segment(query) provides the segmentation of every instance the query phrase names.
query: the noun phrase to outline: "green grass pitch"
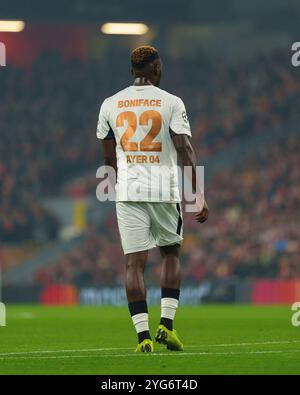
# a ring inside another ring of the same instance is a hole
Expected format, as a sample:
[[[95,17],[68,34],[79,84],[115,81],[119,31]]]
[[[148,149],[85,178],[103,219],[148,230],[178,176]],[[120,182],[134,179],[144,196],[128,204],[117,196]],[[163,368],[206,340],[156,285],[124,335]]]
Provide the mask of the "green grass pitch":
[[[235,305],[225,305],[181,306],[177,313],[175,324],[185,346],[185,350],[180,353],[168,351],[162,346],[156,345],[155,354],[135,354],[136,336],[126,307],[70,307],[15,306],[7,305],[7,327],[0,327],[0,374],[225,374],[300,374],[300,327],[291,326],[291,311],[289,306],[269,306],[259,307]],[[150,307],[151,333],[154,334],[159,320],[159,307]]]

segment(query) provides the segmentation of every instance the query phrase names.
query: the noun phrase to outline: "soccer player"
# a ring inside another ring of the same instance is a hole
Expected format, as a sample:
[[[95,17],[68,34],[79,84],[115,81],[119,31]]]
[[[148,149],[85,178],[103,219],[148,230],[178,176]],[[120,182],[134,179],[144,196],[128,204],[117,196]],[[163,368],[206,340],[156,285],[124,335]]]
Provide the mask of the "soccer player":
[[[113,167],[117,172],[116,199],[116,210],[121,241],[126,261],[126,291],[129,309],[138,337],[136,352],[154,352],[154,347],[149,331],[144,272],[149,249],[158,246],[162,257],[161,284],[161,319],[154,339],[171,350],[179,351],[183,350],[183,345],[173,327],[173,322],[178,305],[181,279],[179,255],[183,236],[182,216],[177,175],[177,159],[182,167],[189,166],[193,169],[191,180],[193,192],[197,193],[196,159],[191,143],[191,131],[184,104],[181,99],[159,88],[161,76],[162,64],[157,50],[150,46],[142,46],[135,49],[131,55],[132,72],[134,80],[132,85],[105,99],[101,106],[97,129],[97,137],[102,140],[105,165]],[[194,217],[200,224],[208,219],[208,208],[204,199],[198,194],[196,198],[199,210]]]

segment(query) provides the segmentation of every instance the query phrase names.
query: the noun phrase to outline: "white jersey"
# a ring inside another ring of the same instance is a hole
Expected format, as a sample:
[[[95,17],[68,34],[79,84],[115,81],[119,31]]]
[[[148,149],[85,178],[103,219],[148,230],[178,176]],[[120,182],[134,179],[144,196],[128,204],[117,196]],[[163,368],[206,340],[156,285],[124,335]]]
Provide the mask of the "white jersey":
[[[141,86],[129,86],[116,94],[104,100],[100,110],[96,136],[100,139],[116,138],[117,169],[118,168],[116,191],[116,201],[167,202],[181,202],[178,185],[177,154],[170,135],[177,134],[185,134],[191,137],[191,131],[184,104],[180,98],[152,85],[145,85]]]

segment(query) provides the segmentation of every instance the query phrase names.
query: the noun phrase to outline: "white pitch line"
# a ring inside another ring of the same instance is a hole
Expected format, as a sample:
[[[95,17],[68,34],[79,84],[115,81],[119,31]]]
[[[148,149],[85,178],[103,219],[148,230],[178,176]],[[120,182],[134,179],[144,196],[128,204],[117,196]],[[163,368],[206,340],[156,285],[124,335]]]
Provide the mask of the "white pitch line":
[[[17,356],[37,354],[45,354],[68,353],[91,352],[113,351],[128,350],[132,350],[134,347],[112,347],[110,348],[106,348],[84,349],[75,349],[53,350],[42,350],[28,351],[12,352],[8,352],[0,353],[0,357],[9,356]],[[284,340],[280,341],[270,341],[262,342],[226,343],[214,344],[192,345],[188,345],[184,348],[195,348],[218,347],[234,347],[260,345],[288,344],[300,343],[300,340]]]
[[[66,353],[87,352],[95,352],[108,351],[129,350],[133,349],[133,347],[129,347],[119,348],[111,347],[113,348],[105,348],[85,349],[75,349],[55,350],[43,350],[16,352],[10,352],[0,353],[0,357],[5,356],[23,355],[38,354],[60,353]]]
[[[141,353],[119,354],[114,354],[98,355],[97,358],[104,358],[137,357],[171,356],[207,356],[224,355],[228,356],[233,355],[241,355],[262,354],[260,355],[268,354],[272,354],[285,353],[289,354],[294,353],[299,353],[300,355],[300,350],[259,350],[257,351],[231,352],[193,352],[189,353],[183,352],[156,353]],[[91,358],[93,355],[63,355],[61,356],[33,356],[25,357],[17,356],[8,358],[0,357],[0,360],[15,360],[40,359],[57,359],[80,358]]]
[[[300,340],[287,340],[285,341],[274,341],[258,342],[254,342],[246,343],[248,342],[240,343],[227,343],[221,344],[223,343],[218,344],[198,345],[189,345],[184,348],[208,347],[206,346],[212,347],[222,347],[239,346],[243,346],[262,345],[268,345],[279,344],[283,344],[300,343]]]

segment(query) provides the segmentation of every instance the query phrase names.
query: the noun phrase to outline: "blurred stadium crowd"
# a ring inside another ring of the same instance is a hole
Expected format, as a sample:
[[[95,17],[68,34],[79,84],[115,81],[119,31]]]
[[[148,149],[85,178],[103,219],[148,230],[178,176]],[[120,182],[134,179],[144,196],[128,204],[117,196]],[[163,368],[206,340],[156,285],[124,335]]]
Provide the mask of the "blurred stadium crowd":
[[[29,71],[7,68],[0,76],[1,103],[0,112],[1,141],[0,148],[0,240],[7,242],[21,242],[36,239],[56,239],[60,220],[38,202],[41,196],[57,195],[66,191],[66,185],[71,178],[90,170],[94,173],[101,161],[100,149],[95,134],[98,110],[102,99],[129,84],[130,78],[127,54],[119,57],[120,61],[111,65],[109,56],[99,62],[82,63],[63,59],[58,55],[44,52]],[[242,276],[278,276],[286,278],[300,274],[296,264],[299,248],[297,241],[300,225],[295,213],[299,212],[300,193],[299,186],[299,141],[289,138],[269,147],[239,167],[239,171],[221,171],[205,189],[211,213],[209,222],[200,228],[187,215],[185,220],[186,232],[183,257],[185,277],[191,282],[214,276],[224,277],[234,274]],[[248,135],[263,132],[297,118],[300,98],[300,76],[287,62],[285,54],[275,53],[271,56],[259,56],[251,62],[230,67],[220,62],[212,63],[205,59],[184,59],[173,62],[166,59],[162,87],[182,97],[185,102],[192,126],[194,143],[199,161],[223,150]],[[123,262],[114,215],[108,218],[106,227],[89,229],[84,246],[63,257],[60,261],[37,272],[37,279],[43,283],[71,281],[78,283],[104,284],[122,282]],[[152,252],[149,268],[150,282],[159,276],[159,269],[155,263],[159,256]],[[95,194],[95,184],[87,182],[88,192]]]
[[[193,214],[185,214],[185,238],[182,258],[185,283],[196,283],[204,279],[227,278],[232,275],[250,278],[295,278],[300,276],[300,268],[298,262],[300,247],[298,237],[300,230],[299,214],[300,204],[300,141],[293,137],[289,137],[260,152],[241,165],[239,171],[233,174],[229,169],[219,172],[206,189],[207,199],[210,206],[210,219],[205,225],[200,226],[193,219]],[[63,257],[54,265],[40,270],[37,274],[37,281],[47,284],[53,282],[73,282],[79,285],[116,284],[122,283],[124,268],[124,262],[117,231],[115,215],[111,214],[101,232],[91,227],[83,247]],[[157,283],[160,272],[158,251],[153,251],[150,255],[147,278],[148,284]]]

